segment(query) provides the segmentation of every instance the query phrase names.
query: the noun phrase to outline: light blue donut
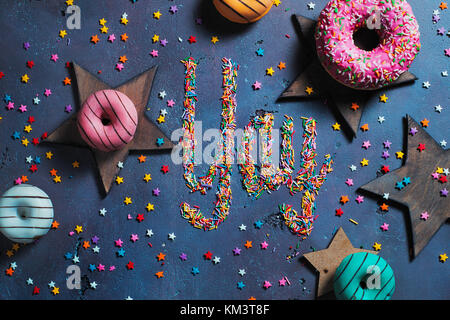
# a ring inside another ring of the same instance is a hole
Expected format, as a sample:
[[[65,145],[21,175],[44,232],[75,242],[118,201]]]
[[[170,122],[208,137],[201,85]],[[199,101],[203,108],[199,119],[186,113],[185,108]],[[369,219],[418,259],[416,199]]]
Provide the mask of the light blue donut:
[[[45,235],[51,227],[54,215],[52,202],[47,194],[40,189],[34,186],[26,184],[20,184],[8,189],[0,198],[0,230],[6,237],[12,241],[22,243],[29,243]]]
[[[334,289],[335,295],[338,300],[390,300],[395,289],[395,280],[393,271],[389,264],[384,259],[377,255],[366,252],[360,252],[351,254],[344,258],[336,271],[334,278]]]

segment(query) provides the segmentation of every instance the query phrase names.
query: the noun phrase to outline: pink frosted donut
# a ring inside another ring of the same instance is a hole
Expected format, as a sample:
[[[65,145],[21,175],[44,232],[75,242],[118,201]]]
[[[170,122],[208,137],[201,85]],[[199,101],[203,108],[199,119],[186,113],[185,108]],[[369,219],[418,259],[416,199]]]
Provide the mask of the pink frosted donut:
[[[404,0],[331,0],[320,13],[315,34],[315,38],[317,53],[322,65],[334,79],[345,85],[355,89],[363,89],[368,90],[381,88],[396,80],[402,73],[408,70],[410,65],[420,50],[419,27],[409,4]],[[370,51],[366,51],[356,46],[353,39],[353,34],[361,28],[374,29],[380,40],[378,46]]]
[[[118,91],[109,89],[95,92],[87,98],[78,114],[77,121],[77,125],[80,133],[85,142],[93,148],[107,152],[121,149],[132,140],[136,130],[138,121],[137,112],[133,102],[124,94]]]

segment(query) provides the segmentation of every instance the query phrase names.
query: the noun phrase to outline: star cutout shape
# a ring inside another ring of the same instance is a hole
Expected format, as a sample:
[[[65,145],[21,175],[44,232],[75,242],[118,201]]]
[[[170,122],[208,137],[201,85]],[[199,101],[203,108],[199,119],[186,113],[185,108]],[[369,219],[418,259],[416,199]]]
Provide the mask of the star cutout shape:
[[[450,162],[449,151],[441,148],[438,143],[409,116],[407,116],[407,122],[409,130],[412,128],[419,128],[414,135],[408,135],[407,144],[406,162],[403,166],[368,183],[359,188],[375,195],[389,194],[389,199],[407,208],[412,230],[412,241],[411,256],[416,257],[426,245],[441,226],[450,217],[450,213],[447,209],[450,204],[448,198],[442,194],[442,185],[429,178],[430,172],[434,172],[436,167],[450,167]],[[425,209],[428,212],[430,217],[425,225],[420,216]],[[427,147],[425,152],[419,152],[416,150],[419,143],[424,143]],[[408,185],[407,189],[404,185]]]
[[[58,128],[47,137],[46,141],[49,143],[57,143],[73,145],[90,149],[94,155],[98,168],[101,179],[104,194],[107,195],[116,176],[121,167],[117,164],[123,163],[130,152],[137,151],[151,151],[156,149],[165,150],[172,150],[173,144],[169,138],[164,139],[164,144],[157,146],[154,141],[161,136],[166,137],[164,133],[154,124],[147,119],[145,115],[145,111],[149,97],[152,84],[157,68],[153,67],[114,89],[127,95],[133,102],[137,110],[139,119],[137,128],[133,140],[123,148],[119,150],[108,152],[104,152],[90,148],[81,137],[77,128],[77,111]],[[112,89],[111,87],[75,63],[73,67],[77,79],[79,99],[82,104],[93,92],[106,89]]]
[[[337,268],[345,257],[351,254],[359,252],[365,252],[374,253],[373,251],[356,248],[354,248],[341,226],[337,231],[328,247],[328,248],[318,251],[309,252],[303,255],[306,260],[319,272],[319,279],[316,296],[319,297],[333,291],[333,279]]]
[[[308,66],[304,70],[278,98],[283,99],[299,98],[303,99],[318,98],[326,95],[329,107],[336,109],[338,115],[345,127],[345,132],[351,139],[356,136],[362,115],[365,107],[371,96],[377,94],[377,90],[354,90],[339,83],[332,78],[323,68],[315,52],[315,43],[314,36],[317,21],[311,19],[300,15],[295,15],[294,20],[302,36],[303,41],[313,55]],[[399,78],[384,89],[415,81],[416,76],[409,72],[404,72]],[[320,88],[321,92],[316,92],[309,94],[305,91],[306,87],[311,87]],[[360,107],[355,110],[350,107],[354,103]]]

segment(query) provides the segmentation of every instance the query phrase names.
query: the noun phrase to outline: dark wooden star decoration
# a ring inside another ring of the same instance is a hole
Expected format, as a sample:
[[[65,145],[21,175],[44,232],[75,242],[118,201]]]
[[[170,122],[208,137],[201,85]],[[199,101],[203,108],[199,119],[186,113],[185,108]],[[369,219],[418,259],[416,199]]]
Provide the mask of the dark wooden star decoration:
[[[302,99],[309,98],[317,98],[321,97],[326,99],[344,125],[344,129],[350,134],[351,138],[355,137],[358,130],[362,114],[369,98],[379,90],[356,90],[341,84],[332,78],[322,66],[317,56],[314,38],[314,34],[317,21],[298,15],[294,15],[293,18],[305,47],[307,47],[311,58],[311,61],[305,69],[280,96],[279,99],[294,98],[298,98]],[[397,80],[382,88],[383,89],[413,82],[418,78],[410,72],[404,72]],[[310,86],[314,91],[309,93],[305,90]],[[351,108],[353,103],[358,104],[358,108]]]
[[[445,190],[450,189],[445,173],[435,175],[438,168],[450,168],[450,151],[444,149],[422,128],[407,114],[407,149],[405,165],[376,179],[359,188],[375,195],[382,195],[389,194],[388,199],[408,208],[411,227],[411,233],[412,247],[410,251],[411,258],[416,257],[427,244],[440,227],[450,218],[450,195],[447,196]],[[398,184],[406,178],[408,183]],[[422,214],[426,212],[429,217],[425,219]],[[435,177],[431,176],[434,172]]]
[[[140,151],[171,150],[174,146],[170,139],[153,123],[146,118],[145,112],[152,85],[158,67],[154,67],[140,74],[123,84],[114,89],[78,65],[74,63],[73,67],[75,74],[79,97],[80,106],[93,93],[100,90],[113,89],[121,92],[128,96],[134,104],[136,108],[138,116],[138,125],[133,140],[120,150],[105,152],[91,148],[82,138],[77,128],[77,113],[75,113],[50,134],[46,140],[47,142],[65,144],[91,149],[96,161],[104,192],[107,195],[114,179],[120,169],[117,165],[120,161],[124,162],[130,151]],[[163,138],[164,143],[158,146],[156,142],[158,138]]]
[[[302,256],[319,272],[319,278],[316,296],[319,297],[333,291],[333,281],[336,270],[345,257],[351,254],[359,252],[367,252],[377,254],[377,252],[358,248],[354,248],[344,231],[342,227],[340,227],[334,236],[327,249],[306,253]]]

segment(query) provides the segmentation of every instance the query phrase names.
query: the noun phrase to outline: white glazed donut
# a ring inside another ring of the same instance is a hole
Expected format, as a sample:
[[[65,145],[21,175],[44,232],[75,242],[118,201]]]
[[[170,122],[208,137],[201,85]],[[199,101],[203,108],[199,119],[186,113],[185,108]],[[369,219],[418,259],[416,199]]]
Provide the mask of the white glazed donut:
[[[47,194],[40,189],[34,186],[26,184],[20,184],[8,189],[0,198],[0,230],[6,237],[12,241],[22,243],[29,243],[45,235],[51,227],[54,215],[52,202]]]

